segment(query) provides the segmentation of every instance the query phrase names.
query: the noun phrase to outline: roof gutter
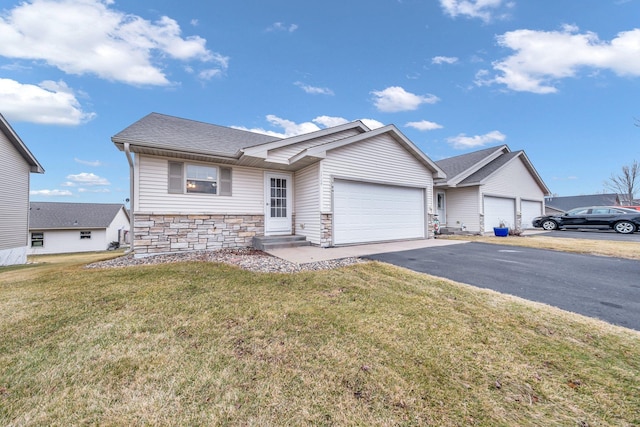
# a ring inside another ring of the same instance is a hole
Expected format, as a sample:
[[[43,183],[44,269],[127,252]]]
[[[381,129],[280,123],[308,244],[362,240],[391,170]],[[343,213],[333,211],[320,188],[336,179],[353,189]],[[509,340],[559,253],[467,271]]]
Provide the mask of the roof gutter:
[[[135,177],[134,168],[134,163],[131,154],[130,147],[129,143],[124,143],[124,151],[127,158],[129,164],[130,180],[130,196],[129,200],[130,204],[130,234],[129,238],[130,242],[130,247],[125,253],[133,252],[133,226],[135,222],[134,208],[135,206],[134,191],[135,187],[134,182]]]

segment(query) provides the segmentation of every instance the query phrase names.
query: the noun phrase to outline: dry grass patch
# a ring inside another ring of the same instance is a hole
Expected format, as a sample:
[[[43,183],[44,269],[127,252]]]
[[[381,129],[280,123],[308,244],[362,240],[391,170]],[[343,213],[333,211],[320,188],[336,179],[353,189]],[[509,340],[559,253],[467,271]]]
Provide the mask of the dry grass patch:
[[[183,263],[108,270],[85,270],[71,265],[55,272],[32,273],[7,281],[0,270],[0,425],[398,425],[477,426],[548,425],[632,426],[640,424],[640,333],[543,306],[379,263],[367,263],[330,271],[290,274],[257,274],[214,263]]]
[[[609,256],[629,259],[640,260],[640,242],[635,242],[565,238],[547,237],[539,235],[498,237],[492,236],[451,236],[439,236],[438,239],[445,239],[471,241],[516,246],[520,246],[594,255]]]

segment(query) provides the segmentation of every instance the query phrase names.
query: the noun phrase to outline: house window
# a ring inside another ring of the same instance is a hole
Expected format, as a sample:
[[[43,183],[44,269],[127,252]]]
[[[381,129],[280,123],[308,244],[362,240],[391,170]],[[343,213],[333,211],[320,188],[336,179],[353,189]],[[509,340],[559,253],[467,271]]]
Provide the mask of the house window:
[[[231,168],[198,164],[187,164],[180,162],[174,162],[170,161],[168,164],[168,192],[177,194],[192,193],[207,194],[227,196],[231,196]]]
[[[80,231],[80,239],[91,239],[91,231]]]
[[[44,236],[42,232],[33,232],[35,233],[31,233],[31,247],[43,247],[44,245]]]
[[[188,164],[187,167],[187,176],[186,185],[187,193],[198,193],[217,194],[218,186],[218,169],[214,167]]]

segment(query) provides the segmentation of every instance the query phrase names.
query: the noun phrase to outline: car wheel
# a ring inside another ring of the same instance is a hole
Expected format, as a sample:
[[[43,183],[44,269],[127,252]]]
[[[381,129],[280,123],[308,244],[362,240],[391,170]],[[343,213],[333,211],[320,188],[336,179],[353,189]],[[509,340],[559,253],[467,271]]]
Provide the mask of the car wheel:
[[[544,220],[542,224],[542,228],[549,231],[554,230],[558,228],[558,226],[556,222],[551,220]]]
[[[633,223],[626,221],[619,221],[621,222],[617,222],[614,226],[614,230],[619,233],[624,234],[630,234],[634,232],[635,230],[635,226]]]

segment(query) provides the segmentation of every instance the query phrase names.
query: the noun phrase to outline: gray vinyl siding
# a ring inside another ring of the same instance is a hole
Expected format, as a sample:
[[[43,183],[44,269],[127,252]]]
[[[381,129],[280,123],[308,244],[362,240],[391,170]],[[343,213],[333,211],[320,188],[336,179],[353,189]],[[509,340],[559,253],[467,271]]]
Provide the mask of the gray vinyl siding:
[[[418,160],[386,133],[375,137],[329,151],[326,158],[322,162],[321,176],[322,184],[321,205],[322,213],[332,213],[332,180],[336,178],[349,179],[395,185],[425,188],[427,197],[425,207],[432,206],[433,194],[433,180],[432,173]]]
[[[29,194],[30,166],[2,132],[0,132],[0,246],[0,250],[24,247],[27,245],[28,231]]]
[[[534,201],[544,201],[544,193],[520,158],[516,158],[487,179],[486,183],[481,187],[483,195],[496,196],[500,196],[518,199],[516,205],[519,206],[519,200],[524,199]]]
[[[169,161],[175,161],[175,159],[142,155],[137,155],[136,160],[136,213],[168,213],[197,214],[201,213],[212,214],[246,214],[255,215],[264,213],[264,170],[242,167],[233,167],[231,175],[232,179],[232,196],[200,194],[181,194],[169,193],[168,184],[169,168]],[[207,165],[224,166],[211,163],[202,163]]]
[[[474,232],[479,232],[480,228],[480,220],[479,216],[480,208],[480,199],[478,186],[472,187],[452,188],[446,190],[446,223],[448,227],[459,228],[464,224],[467,231]]]
[[[315,164],[296,172],[294,177],[295,193],[295,203],[294,207],[295,211],[295,234],[307,237],[307,240],[316,245],[320,245],[320,231],[321,223],[320,200],[320,169],[319,164]]]

